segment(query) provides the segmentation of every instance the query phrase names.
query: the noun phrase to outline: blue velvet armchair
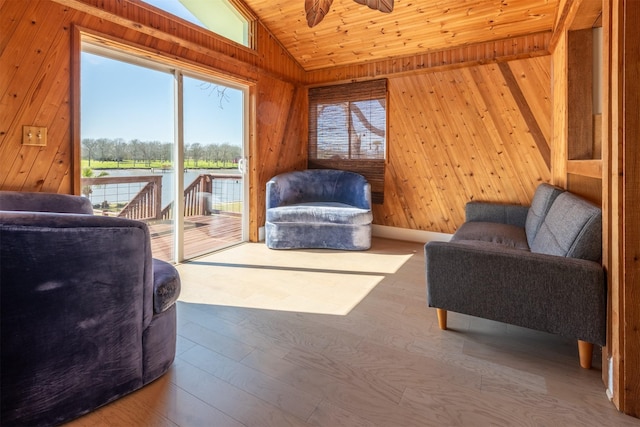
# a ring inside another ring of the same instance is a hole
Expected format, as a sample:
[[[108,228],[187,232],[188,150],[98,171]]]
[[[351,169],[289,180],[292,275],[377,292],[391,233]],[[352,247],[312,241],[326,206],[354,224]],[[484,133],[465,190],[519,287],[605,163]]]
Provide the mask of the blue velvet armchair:
[[[168,370],[174,360],[176,340],[176,300],[180,291],[180,281],[176,268],[163,261],[152,259],[149,232],[146,223],[125,219],[92,215],[92,206],[86,198],[67,195],[0,191],[0,253],[1,369],[0,373],[1,425],[57,425],[75,418],[131,392],[156,379]]]
[[[314,248],[350,250],[365,250],[371,247],[371,228],[372,218],[370,185],[362,175],[347,171],[327,169],[310,169],[284,173],[274,177],[266,184],[266,245],[272,249]]]

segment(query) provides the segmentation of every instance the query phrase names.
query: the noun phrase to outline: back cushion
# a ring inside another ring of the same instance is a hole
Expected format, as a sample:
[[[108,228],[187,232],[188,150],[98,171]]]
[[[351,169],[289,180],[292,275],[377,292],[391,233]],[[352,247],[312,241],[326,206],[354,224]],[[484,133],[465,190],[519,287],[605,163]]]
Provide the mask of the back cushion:
[[[531,247],[531,251],[541,253],[597,261],[601,260],[602,224],[602,216],[600,208],[568,192],[564,192],[558,196],[542,223]]]
[[[84,197],[65,194],[34,192],[0,191],[0,210],[63,213],[73,213],[93,215],[93,208],[89,199]]]
[[[531,247],[543,221],[550,208],[558,196],[566,190],[546,183],[542,183],[537,188],[532,200],[525,222],[525,228],[528,244]]]
[[[359,174],[347,171],[328,169],[309,169],[305,170],[283,173],[271,179],[267,184],[267,208],[296,204],[314,202],[340,202],[353,205],[363,209],[370,209],[370,187],[365,177]]]

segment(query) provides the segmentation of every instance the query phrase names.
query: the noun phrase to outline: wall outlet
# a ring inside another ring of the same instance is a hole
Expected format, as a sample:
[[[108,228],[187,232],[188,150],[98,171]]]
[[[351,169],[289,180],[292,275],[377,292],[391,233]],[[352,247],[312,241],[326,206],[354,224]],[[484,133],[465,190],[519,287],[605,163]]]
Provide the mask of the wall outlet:
[[[25,125],[23,128],[23,135],[22,144],[24,145],[47,146],[47,127],[29,126]]]

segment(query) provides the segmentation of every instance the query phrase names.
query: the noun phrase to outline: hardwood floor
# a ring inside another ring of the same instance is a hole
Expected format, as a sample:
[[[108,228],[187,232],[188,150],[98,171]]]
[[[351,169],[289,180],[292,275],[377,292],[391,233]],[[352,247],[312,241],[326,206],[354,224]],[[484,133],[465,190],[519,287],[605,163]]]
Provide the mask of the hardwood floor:
[[[261,244],[246,244],[179,266],[184,285],[178,308],[178,348],[175,363],[167,374],[148,386],[69,424],[73,426],[366,426],[640,426],[640,420],[620,414],[607,399],[599,367],[599,354],[594,357],[594,370],[580,369],[576,345],[573,340],[449,312],[449,331],[438,330],[435,310],[426,306],[423,245],[375,238],[372,249],[366,252],[308,251],[270,251]],[[324,302],[335,301],[348,299],[347,307]],[[320,293],[322,283],[327,285],[326,296]],[[301,299],[309,291],[313,298]]]

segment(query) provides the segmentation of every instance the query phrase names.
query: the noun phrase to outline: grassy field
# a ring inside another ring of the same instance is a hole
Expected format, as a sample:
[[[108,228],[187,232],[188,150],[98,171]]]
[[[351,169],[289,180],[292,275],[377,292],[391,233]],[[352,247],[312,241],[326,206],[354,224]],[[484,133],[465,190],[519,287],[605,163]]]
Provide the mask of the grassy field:
[[[214,203],[212,204],[212,208],[213,210],[217,210],[221,212],[239,213],[243,213],[241,211],[242,203],[240,202],[224,202],[220,203]]]

